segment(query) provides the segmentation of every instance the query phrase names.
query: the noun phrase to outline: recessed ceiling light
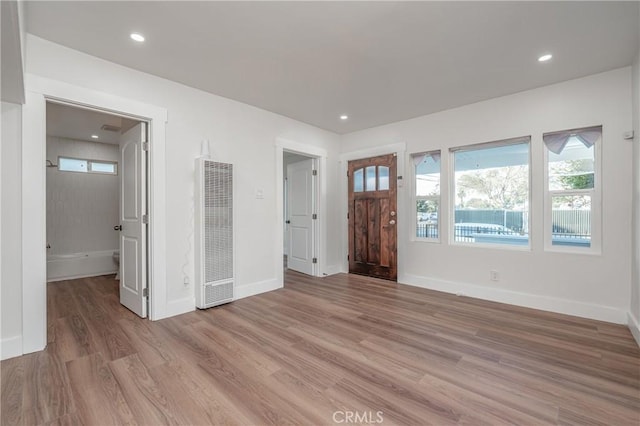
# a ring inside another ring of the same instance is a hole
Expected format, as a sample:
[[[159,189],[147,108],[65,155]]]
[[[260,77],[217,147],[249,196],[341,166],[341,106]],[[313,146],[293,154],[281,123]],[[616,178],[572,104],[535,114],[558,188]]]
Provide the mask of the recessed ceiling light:
[[[90,136],[92,137],[90,138],[97,139],[99,138],[99,136],[94,134]]]
[[[551,54],[545,54],[541,56],[538,59],[539,62],[546,62],[553,58]]]
[[[342,120],[347,120],[348,118],[348,116],[346,115],[341,115],[340,118]]]
[[[143,42],[145,41],[145,37],[142,35],[138,33],[131,33],[130,36],[131,39],[138,42]]]

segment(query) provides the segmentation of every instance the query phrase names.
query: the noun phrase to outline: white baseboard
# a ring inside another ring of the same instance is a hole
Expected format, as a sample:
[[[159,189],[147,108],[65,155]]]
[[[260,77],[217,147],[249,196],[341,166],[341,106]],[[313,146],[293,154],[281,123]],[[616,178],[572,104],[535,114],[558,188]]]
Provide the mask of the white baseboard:
[[[105,271],[97,273],[93,273],[76,275],[47,279],[47,282],[55,282],[85,278],[100,276],[109,275],[113,275],[118,273],[118,269],[113,271]]]
[[[630,312],[628,312],[627,315],[628,320],[627,323],[630,330],[635,340],[639,347],[640,347],[640,323],[637,318],[635,318],[633,314]]]
[[[467,283],[456,282],[430,278],[409,274],[403,274],[397,282],[424,288],[481,299],[564,314],[614,323],[621,324],[627,324],[627,314],[625,310],[607,306],[581,302],[565,299],[519,292]]]
[[[186,298],[170,301],[167,303],[164,312],[161,312],[154,316],[153,321],[171,317],[182,314],[194,311],[195,309],[195,297],[188,297]]]
[[[341,265],[337,264],[333,265],[328,265],[325,267],[325,271],[324,275],[328,276],[331,275],[337,274],[342,272],[341,267]]]
[[[234,300],[238,300],[247,297],[282,288],[283,284],[276,279],[273,279],[247,284],[240,286],[234,287]],[[195,298],[190,297],[168,302],[163,312],[156,313],[153,320],[159,320],[194,311],[196,309],[195,302]]]
[[[275,279],[267,280],[238,286],[234,288],[234,300],[238,300],[247,297],[279,289],[283,287],[283,283]]]
[[[195,298],[191,297],[170,301],[166,304],[165,309],[160,312],[154,312],[153,318],[149,318],[154,321],[163,319],[186,313],[191,312],[195,310]]]
[[[22,336],[16,336],[0,340],[0,359],[3,360],[23,355]]]

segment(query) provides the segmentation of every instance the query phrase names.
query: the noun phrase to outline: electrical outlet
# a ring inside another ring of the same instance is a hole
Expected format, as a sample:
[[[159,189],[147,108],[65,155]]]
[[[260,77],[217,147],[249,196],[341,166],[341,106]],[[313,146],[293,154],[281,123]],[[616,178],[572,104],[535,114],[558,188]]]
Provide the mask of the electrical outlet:
[[[184,286],[188,286],[190,283],[189,277],[187,276],[185,276],[184,279],[183,284],[184,282]]]
[[[493,281],[499,281],[499,275],[497,271],[493,270],[491,270],[490,273],[490,280]]]

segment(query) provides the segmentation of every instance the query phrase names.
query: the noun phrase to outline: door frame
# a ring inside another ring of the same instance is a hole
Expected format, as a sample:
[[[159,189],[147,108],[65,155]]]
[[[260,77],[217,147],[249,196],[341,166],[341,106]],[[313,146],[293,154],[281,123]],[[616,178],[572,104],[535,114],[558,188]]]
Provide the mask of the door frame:
[[[349,161],[370,158],[395,153],[397,157],[397,214],[398,221],[397,226],[397,282],[402,282],[404,278],[404,257],[406,240],[405,236],[410,225],[410,209],[406,209],[406,187],[410,191],[412,186],[406,179],[410,176],[405,176],[406,142],[391,144],[343,153],[339,157],[340,180],[339,178],[340,197],[341,225],[341,269],[342,273],[348,273],[349,269],[347,257],[349,253],[349,232],[347,215],[349,211],[348,206],[348,179],[347,174]]]
[[[284,173],[283,169],[284,165],[283,156],[286,151],[306,156],[315,159],[318,172],[318,178],[314,180],[315,204],[318,216],[313,227],[314,251],[319,262],[313,265],[313,276],[320,277],[326,275],[327,260],[326,243],[327,227],[327,208],[326,204],[327,178],[326,174],[327,166],[327,153],[325,149],[278,137],[275,141],[276,169],[276,199],[277,213],[276,238],[274,251],[277,255],[275,261],[275,275],[278,283],[283,286],[284,278],[284,272],[282,255],[284,251]]]
[[[149,207],[148,282],[154,284],[149,286],[149,319],[155,320],[167,317],[166,254],[166,234],[165,189],[166,183],[165,156],[167,109],[46,78],[27,74],[26,102],[22,109],[22,319],[22,354],[43,350],[47,342],[46,289],[46,172],[44,165],[46,157],[46,101],[55,102],[131,117],[149,123],[150,156],[147,172],[149,177]]]

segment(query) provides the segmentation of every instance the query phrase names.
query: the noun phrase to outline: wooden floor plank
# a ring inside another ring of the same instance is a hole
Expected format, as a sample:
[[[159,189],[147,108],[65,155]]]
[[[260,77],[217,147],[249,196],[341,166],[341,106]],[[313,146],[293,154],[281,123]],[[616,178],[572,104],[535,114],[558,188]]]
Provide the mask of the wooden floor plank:
[[[122,390],[107,363],[100,353],[95,353],[67,362],[67,369],[70,384],[79,416],[84,424],[91,425],[109,425],[136,424],[130,407],[122,394]]]
[[[361,423],[382,417],[382,425],[399,425],[614,424],[622,426],[640,424],[640,350],[625,326],[451,295],[362,276],[339,274],[322,279],[287,271],[283,289],[212,308],[153,322],[139,318],[119,304],[118,282],[109,276],[48,283],[48,345],[45,351],[0,362],[2,387],[0,421],[2,425],[216,424],[235,425],[290,424],[294,425],[345,424],[347,414]]]
[[[23,414],[24,410],[23,401],[23,391],[25,380],[25,373],[24,366],[27,356],[2,361],[0,365],[1,395],[0,404],[0,424],[5,425],[17,425],[23,423]]]

